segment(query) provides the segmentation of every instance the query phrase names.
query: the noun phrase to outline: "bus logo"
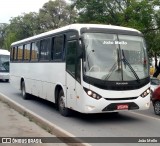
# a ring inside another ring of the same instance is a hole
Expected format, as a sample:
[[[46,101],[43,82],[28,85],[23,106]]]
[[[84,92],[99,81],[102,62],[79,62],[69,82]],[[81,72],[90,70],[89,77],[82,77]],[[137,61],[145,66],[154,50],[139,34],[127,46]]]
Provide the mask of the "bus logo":
[[[128,85],[128,82],[116,82],[116,85]]]

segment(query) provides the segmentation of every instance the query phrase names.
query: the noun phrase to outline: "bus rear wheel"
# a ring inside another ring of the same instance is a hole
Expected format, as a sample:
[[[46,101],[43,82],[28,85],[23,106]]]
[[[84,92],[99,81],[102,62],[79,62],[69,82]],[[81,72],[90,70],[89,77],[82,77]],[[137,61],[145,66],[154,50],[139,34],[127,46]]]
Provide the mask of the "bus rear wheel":
[[[62,90],[59,92],[58,103],[58,107],[60,114],[66,117],[71,115],[71,110],[66,107],[65,102],[65,98],[64,100],[65,96],[64,98],[64,93]]]
[[[26,93],[25,83],[26,82],[22,81],[21,86],[21,92],[23,99],[26,99],[24,100],[28,99],[28,93]]]

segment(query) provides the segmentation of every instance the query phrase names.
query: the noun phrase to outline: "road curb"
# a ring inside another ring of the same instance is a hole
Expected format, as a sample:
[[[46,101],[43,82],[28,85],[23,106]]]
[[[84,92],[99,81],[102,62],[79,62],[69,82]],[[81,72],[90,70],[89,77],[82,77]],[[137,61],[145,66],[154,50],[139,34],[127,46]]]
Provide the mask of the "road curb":
[[[48,121],[42,117],[36,114],[30,110],[27,109],[23,106],[9,98],[5,95],[1,93],[0,94],[0,100],[4,102],[9,105],[9,106],[17,111],[23,115],[28,118],[32,121],[33,121],[38,125],[49,132],[49,133],[53,134],[57,137],[63,142],[70,146],[91,146],[90,144],[86,143],[85,143],[79,139],[75,137],[75,136],[61,128],[53,123],[52,123]],[[68,137],[67,139],[65,138]]]

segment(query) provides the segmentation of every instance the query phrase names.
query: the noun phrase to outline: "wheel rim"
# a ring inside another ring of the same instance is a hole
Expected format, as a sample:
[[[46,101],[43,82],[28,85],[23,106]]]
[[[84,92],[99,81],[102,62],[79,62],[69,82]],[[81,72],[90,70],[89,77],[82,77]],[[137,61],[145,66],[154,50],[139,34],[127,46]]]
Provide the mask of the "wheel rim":
[[[25,94],[25,88],[23,84],[22,89],[22,95],[24,98]]]
[[[65,103],[63,98],[65,97],[61,96],[59,100],[59,109],[62,111],[66,110],[65,109]]]
[[[23,87],[22,94],[23,98],[25,95],[25,91]]]
[[[156,114],[160,114],[160,102],[156,102],[154,108]]]

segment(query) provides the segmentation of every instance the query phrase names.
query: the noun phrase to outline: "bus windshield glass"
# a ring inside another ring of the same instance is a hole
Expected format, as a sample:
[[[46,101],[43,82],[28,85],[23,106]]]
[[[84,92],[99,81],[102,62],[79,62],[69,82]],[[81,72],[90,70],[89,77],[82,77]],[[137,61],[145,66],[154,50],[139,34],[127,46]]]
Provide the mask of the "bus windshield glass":
[[[9,55],[0,55],[0,71],[5,72],[9,72]]]
[[[121,35],[114,34],[94,33],[84,33],[83,36],[83,42],[85,47],[84,70],[85,75],[94,78],[107,81],[131,81],[143,79],[149,76],[149,74],[148,61],[146,48],[144,40],[141,36]]]

